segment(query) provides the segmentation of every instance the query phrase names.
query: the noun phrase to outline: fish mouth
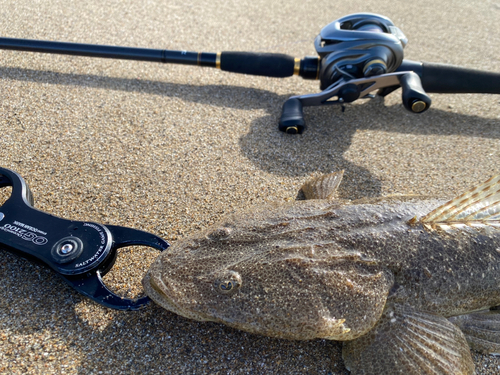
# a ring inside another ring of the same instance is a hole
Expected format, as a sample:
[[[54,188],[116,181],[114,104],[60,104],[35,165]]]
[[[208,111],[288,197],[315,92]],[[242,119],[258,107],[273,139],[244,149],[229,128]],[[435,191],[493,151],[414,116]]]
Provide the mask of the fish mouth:
[[[176,314],[184,317],[190,319],[200,321],[213,321],[213,320],[189,310],[183,308],[163,291],[168,290],[163,281],[157,278],[153,277],[148,273],[145,277],[143,283],[144,288],[148,296],[156,303],[162,307]]]

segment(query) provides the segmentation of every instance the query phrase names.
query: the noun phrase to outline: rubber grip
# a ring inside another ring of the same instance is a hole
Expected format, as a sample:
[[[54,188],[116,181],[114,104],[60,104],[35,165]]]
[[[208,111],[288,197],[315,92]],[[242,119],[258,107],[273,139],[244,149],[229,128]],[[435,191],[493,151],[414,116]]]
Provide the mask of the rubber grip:
[[[421,76],[422,86],[426,92],[437,93],[483,93],[500,94],[500,73],[488,72],[471,69],[450,65],[434,63],[423,63]]]
[[[294,73],[295,59],[291,56],[283,54],[269,53],[234,52],[222,52],[220,59],[220,69],[229,72],[272,77],[279,77],[279,78],[292,76]]]

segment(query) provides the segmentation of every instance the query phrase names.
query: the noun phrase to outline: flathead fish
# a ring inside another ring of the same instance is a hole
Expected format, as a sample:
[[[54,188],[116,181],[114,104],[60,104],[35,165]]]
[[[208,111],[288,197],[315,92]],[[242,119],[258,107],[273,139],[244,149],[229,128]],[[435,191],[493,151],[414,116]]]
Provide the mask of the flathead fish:
[[[500,311],[494,309],[500,305],[500,176],[495,177],[450,201],[412,196],[394,196],[345,202],[331,198],[342,177],[342,172],[321,177],[305,184],[302,189],[307,199],[256,208],[229,216],[217,224],[177,243],[162,253],[142,281],[146,292],[159,305],[189,319],[218,322],[245,331],[275,337],[304,340],[318,338],[343,341],[343,356],[346,367],[354,374],[474,374],[474,366],[468,344],[481,352],[500,354]]]

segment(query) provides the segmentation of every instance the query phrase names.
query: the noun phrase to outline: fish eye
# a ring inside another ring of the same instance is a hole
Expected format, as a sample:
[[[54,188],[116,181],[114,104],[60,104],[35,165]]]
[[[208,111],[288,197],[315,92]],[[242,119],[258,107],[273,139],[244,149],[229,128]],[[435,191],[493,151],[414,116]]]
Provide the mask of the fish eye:
[[[236,292],[240,288],[242,284],[242,280],[240,274],[234,271],[229,270],[220,275],[215,279],[214,284],[215,290],[223,294],[232,294]]]
[[[219,284],[219,289],[224,292],[228,292],[232,290],[234,288],[232,287],[237,287],[237,283],[236,283],[232,281],[229,281],[225,283],[223,282]]]

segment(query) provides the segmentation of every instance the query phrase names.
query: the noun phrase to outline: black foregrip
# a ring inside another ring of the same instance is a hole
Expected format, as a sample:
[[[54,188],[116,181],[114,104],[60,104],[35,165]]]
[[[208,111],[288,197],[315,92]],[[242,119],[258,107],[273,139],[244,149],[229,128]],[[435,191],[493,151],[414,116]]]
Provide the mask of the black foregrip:
[[[220,59],[220,69],[224,71],[246,74],[273,77],[288,77],[294,75],[294,57],[285,54],[267,53],[235,52],[222,52]]]
[[[432,63],[423,63],[421,75],[422,86],[426,92],[435,93],[483,93],[500,94],[500,73],[488,72],[464,68],[451,65]]]

